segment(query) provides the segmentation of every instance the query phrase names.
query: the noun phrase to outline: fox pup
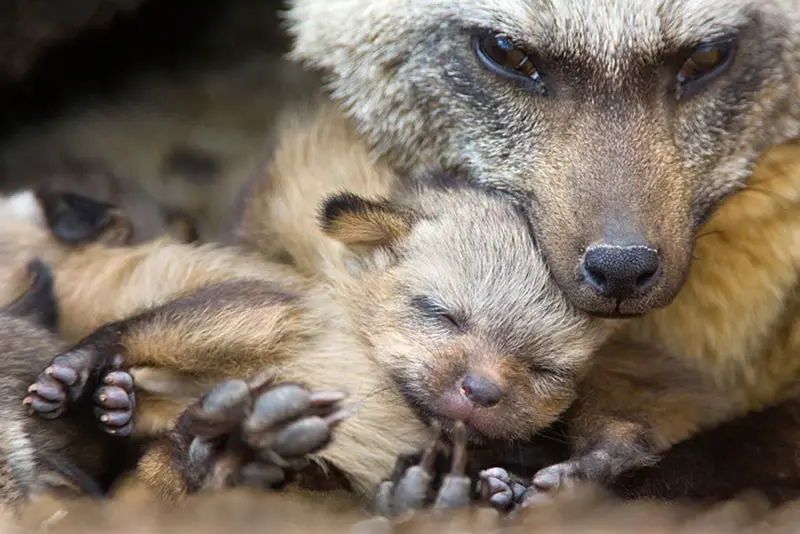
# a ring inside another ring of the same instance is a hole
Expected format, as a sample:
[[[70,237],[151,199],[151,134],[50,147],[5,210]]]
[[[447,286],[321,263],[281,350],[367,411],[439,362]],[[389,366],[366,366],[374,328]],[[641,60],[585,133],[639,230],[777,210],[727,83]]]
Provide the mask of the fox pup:
[[[246,444],[267,457],[267,438],[278,416],[267,416],[284,398],[298,399],[301,414],[326,409],[325,429],[336,423],[336,438],[315,456],[324,465],[344,473],[355,495],[370,495],[391,471],[399,454],[421,448],[432,438],[427,421],[440,418],[446,435],[457,433],[453,421],[465,420],[464,439],[473,442],[528,440],[559,417],[570,404],[592,353],[611,334],[609,323],[574,310],[553,285],[530,236],[528,225],[513,203],[496,194],[444,179],[397,186],[386,198],[372,199],[344,191],[325,197],[320,216],[321,232],[342,246],[341,255],[331,255],[315,278],[233,247],[151,243],[133,247],[86,247],[52,267],[57,280],[68,280],[70,288],[58,292],[60,302],[77,317],[103,318],[103,325],[51,363],[26,401],[43,417],[57,418],[118,369],[131,369],[138,390],[175,402],[173,411],[160,411],[161,424],[139,423],[148,417],[150,399],[137,393],[134,430],[145,435],[177,426],[163,447],[155,447],[143,461],[140,476],[168,496],[196,490],[203,486],[206,473],[191,473],[195,465],[207,465],[209,452],[197,442],[223,436],[240,427]],[[120,390],[106,410],[103,423],[110,432],[126,434],[131,430],[132,407],[124,403],[127,392]],[[355,415],[342,421],[335,389],[343,389],[357,399]],[[234,419],[235,427],[218,422],[220,405],[234,411],[252,405],[253,417]],[[217,384],[221,384],[198,404],[188,404]],[[286,382],[297,382],[305,388],[285,390]],[[174,475],[163,465],[180,465]]]
[[[18,514],[32,501],[46,494],[64,497],[93,496],[101,498],[123,460],[111,446],[109,438],[99,431],[89,410],[78,410],[54,424],[30,417],[20,403],[28,387],[44,365],[67,346],[55,333],[58,311],[53,291],[53,281],[48,268],[39,261],[31,261],[23,271],[31,280],[27,289],[15,298],[7,299],[8,294],[3,294],[3,306],[0,310],[0,352],[2,356],[3,377],[0,381],[0,412],[2,416],[0,427],[0,488],[0,513]]]

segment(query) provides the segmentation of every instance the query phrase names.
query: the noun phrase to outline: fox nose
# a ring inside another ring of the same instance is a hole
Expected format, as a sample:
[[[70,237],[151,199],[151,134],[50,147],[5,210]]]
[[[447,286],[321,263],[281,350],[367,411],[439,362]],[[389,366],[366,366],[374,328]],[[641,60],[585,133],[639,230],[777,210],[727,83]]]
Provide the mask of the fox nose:
[[[657,283],[662,271],[660,258],[656,249],[649,245],[642,244],[620,245],[600,244],[586,249],[580,269],[582,275],[586,283],[599,295],[621,301],[633,297],[642,297]]]
[[[461,392],[463,396],[476,405],[482,407],[490,407],[499,403],[502,397],[502,393],[499,387],[491,381],[481,376],[475,375],[467,375],[462,379]]]

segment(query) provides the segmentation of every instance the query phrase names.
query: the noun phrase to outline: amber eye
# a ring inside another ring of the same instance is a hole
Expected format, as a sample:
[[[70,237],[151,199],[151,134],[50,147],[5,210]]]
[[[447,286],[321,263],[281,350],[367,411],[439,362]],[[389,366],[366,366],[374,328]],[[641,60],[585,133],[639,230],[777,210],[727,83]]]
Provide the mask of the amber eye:
[[[727,41],[701,45],[694,49],[683,64],[677,76],[678,84],[678,98],[689,98],[701,90],[730,66],[734,53],[735,48],[733,39]]]
[[[509,37],[502,33],[484,34],[475,37],[475,46],[478,57],[494,72],[498,74],[523,79],[538,93],[545,94],[545,87],[539,72],[529,54],[514,44]]]

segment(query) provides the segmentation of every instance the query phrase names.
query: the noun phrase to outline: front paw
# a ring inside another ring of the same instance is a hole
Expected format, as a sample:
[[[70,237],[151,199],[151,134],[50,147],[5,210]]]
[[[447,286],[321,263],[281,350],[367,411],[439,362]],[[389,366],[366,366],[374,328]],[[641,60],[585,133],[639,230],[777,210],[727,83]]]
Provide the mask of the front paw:
[[[512,476],[509,472],[502,468],[494,467],[480,472],[479,477],[478,488],[480,499],[498,511],[503,513],[511,511],[515,506],[521,503],[526,491],[526,486],[519,480]]]
[[[186,410],[179,420],[179,429],[188,440],[188,463],[184,475],[196,490],[211,490],[240,485],[273,488],[285,481],[289,474],[308,465],[307,457],[325,447],[330,441],[333,427],[350,415],[350,411],[340,406],[346,395],[338,391],[312,391],[295,384],[271,384],[257,380],[248,383],[240,380],[231,380],[219,385],[200,401]]]
[[[436,426],[436,435],[429,446],[424,450],[418,462],[410,465],[409,456],[398,457],[398,471],[400,475],[397,481],[385,481],[379,486],[374,505],[376,514],[389,518],[409,516],[430,506],[436,511],[465,507],[471,503],[472,480],[465,474],[467,437],[465,425],[458,421],[454,428],[454,434],[451,465],[448,473],[444,476],[438,489],[434,490],[435,464],[443,446],[440,427]]]
[[[608,449],[599,449],[594,451],[548,467],[537,472],[523,498],[523,507],[531,506],[552,500],[553,496],[560,492],[572,492],[578,484],[586,482],[602,486],[607,484],[627,469],[637,466],[645,465],[651,461],[652,456],[642,455],[611,454]]]
[[[70,406],[82,402],[94,388],[97,372],[101,367],[101,355],[91,346],[77,348],[58,356],[51,363],[37,378],[35,382],[28,388],[28,395],[23,399],[23,404],[30,407],[33,412],[46,419],[54,419],[59,417],[67,411]],[[112,358],[112,368],[118,368],[121,362],[120,357]]]
[[[125,437],[130,435],[133,429],[133,416],[136,405],[133,376],[127,372],[116,370],[107,373],[100,381],[100,385],[94,392],[93,398],[95,406],[94,414],[104,432],[110,435]]]

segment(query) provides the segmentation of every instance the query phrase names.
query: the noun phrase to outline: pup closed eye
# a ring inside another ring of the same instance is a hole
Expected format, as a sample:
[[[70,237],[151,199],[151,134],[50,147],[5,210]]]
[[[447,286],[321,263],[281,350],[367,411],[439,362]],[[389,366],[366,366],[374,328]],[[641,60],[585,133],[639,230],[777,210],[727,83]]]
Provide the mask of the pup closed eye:
[[[458,330],[462,328],[461,322],[456,318],[455,314],[446,309],[437,299],[429,296],[414,296],[411,301],[412,305],[420,311],[427,318],[443,322],[449,327]]]

